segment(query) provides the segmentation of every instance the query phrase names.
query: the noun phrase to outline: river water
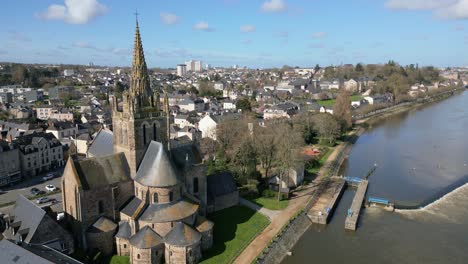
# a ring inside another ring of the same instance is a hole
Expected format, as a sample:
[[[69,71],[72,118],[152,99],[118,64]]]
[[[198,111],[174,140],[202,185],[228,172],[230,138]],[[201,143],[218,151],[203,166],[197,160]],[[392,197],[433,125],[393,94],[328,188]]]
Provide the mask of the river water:
[[[344,224],[347,209],[350,207],[354,194],[353,190],[346,190],[328,226],[313,225],[304,235],[292,250],[293,255],[285,257],[284,264],[299,263],[461,263],[468,263],[468,139],[468,91],[445,100],[393,116],[375,124],[358,139],[342,169],[342,174],[349,176],[363,177],[376,162],[377,168],[369,179],[370,183],[367,196],[388,199],[402,208],[416,208],[414,209],[399,209],[394,212],[386,212],[379,208],[367,208],[363,210],[357,231],[344,231]]]

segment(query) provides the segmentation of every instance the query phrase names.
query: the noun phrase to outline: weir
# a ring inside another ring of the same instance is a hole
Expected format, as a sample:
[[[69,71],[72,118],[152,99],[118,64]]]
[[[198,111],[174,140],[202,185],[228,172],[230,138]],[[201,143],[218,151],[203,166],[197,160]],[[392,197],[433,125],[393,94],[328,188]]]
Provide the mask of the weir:
[[[360,214],[361,209],[364,201],[365,195],[367,191],[368,185],[368,181],[366,180],[362,180],[359,184],[354,198],[351,206],[348,210],[347,215],[345,222],[345,229],[355,231],[357,228],[357,226]]]
[[[310,219],[313,223],[322,224],[327,224],[332,215],[345,188],[345,182],[342,178],[336,177],[332,177],[328,183],[323,188],[317,199],[313,204],[307,214]]]

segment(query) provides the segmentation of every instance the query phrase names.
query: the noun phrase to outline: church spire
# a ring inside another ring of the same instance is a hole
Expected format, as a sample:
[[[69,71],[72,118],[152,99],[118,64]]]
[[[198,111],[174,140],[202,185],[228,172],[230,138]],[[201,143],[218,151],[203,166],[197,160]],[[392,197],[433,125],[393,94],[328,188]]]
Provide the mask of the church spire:
[[[136,26],[134,44],[134,48],[132,66],[132,70],[130,90],[132,97],[134,97],[138,95],[151,96],[150,80],[149,77],[142,44],[139,28],[138,17],[138,13],[136,13]]]

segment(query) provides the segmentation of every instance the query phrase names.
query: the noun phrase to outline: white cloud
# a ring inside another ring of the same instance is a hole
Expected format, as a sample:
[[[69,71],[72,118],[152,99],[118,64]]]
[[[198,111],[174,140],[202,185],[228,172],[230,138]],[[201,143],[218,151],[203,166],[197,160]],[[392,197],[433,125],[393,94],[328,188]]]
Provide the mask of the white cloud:
[[[324,38],[328,36],[328,33],[324,32],[317,32],[311,35],[313,36],[311,37],[316,38]]]
[[[54,4],[49,6],[46,11],[41,12],[37,14],[37,17],[48,20],[62,20],[67,23],[72,24],[85,24],[91,21],[98,16],[103,15],[107,13],[108,9],[105,5],[101,4],[96,0],[65,0],[64,5],[60,5]]]
[[[194,25],[194,29],[197,30],[203,31],[210,32],[214,31],[214,28],[210,27],[208,23],[202,21],[200,22],[199,22]]]
[[[240,32],[246,33],[255,32],[256,30],[255,26],[249,25],[244,25],[242,26],[241,26],[240,30],[242,31]]]
[[[287,7],[286,3],[282,0],[268,0],[264,2],[261,8],[262,11],[265,12],[282,12],[286,10],[287,8]]]
[[[468,19],[468,0],[408,0],[387,0],[385,3],[385,7],[392,9],[417,10],[432,10],[434,15],[438,18],[447,19],[461,19]]]
[[[468,19],[468,0],[459,0],[457,3],[438,9],[435,12],[436,16],[446,19]]]
[[[163,12],[159,14],[161,15],[160,16],[161,20],[164,24],[171,25],[178,23],[180,21],[180,17],[172,13],[167,13]]]
[[[448,5],[453,4],[457,2],[457,0],[387,0],[385,4],[385,7],[392,9],[406,9],[413,10],[430,9],[434,9],[444,7]]]

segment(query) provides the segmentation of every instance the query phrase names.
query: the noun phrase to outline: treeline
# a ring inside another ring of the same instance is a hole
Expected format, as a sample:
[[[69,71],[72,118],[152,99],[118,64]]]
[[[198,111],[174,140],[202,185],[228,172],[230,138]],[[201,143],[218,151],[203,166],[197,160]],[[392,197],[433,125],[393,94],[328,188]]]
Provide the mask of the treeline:
[[[349,127],[346,121],[339,117],[326,113],[302,113],[291,119],[278,119],[267,122],[265,126],[258,125],[254,116],[246,114],[237,119],[232,118],[221,121],[217,126],[216,141],[204,138],[203,146],[205,154],[210,155],[207,164],[209,174],[227,170],[233,172],[238,183],[245,184],[251,179],[258,180],[263,177],[269,177],[275,175],[282,175],[290,169],[295,167],[304,160],[300,150],[307,144],[317,144],[334,145],[336,141]]]
[[[26,65],[22,64],[12,64],[10,65],[5,65],[3,69],[0,73],[0,85],[20,84],[24,87],[42,87],[47,86],[47,84],[54,86],[56,78],[60,75],[59,69],[55,67],[45,68],[40,68]]]
[[[359,63],[354,66],[328,67],[324,68],[324,78],[329,80],[337,78],[346,80],[349,79],[359,79],[364,78],[375,83],[373,91],[376,93],[392,93],[396,100],[406,95],[411,85],[418,84],[422,84],[429,85],[435,82],[441,81],[440,73],[439,70],[431,66],[423,67],[413,64],[403,66],[393,61],[390,61],[383,65],[370,64],[366,65]]]

